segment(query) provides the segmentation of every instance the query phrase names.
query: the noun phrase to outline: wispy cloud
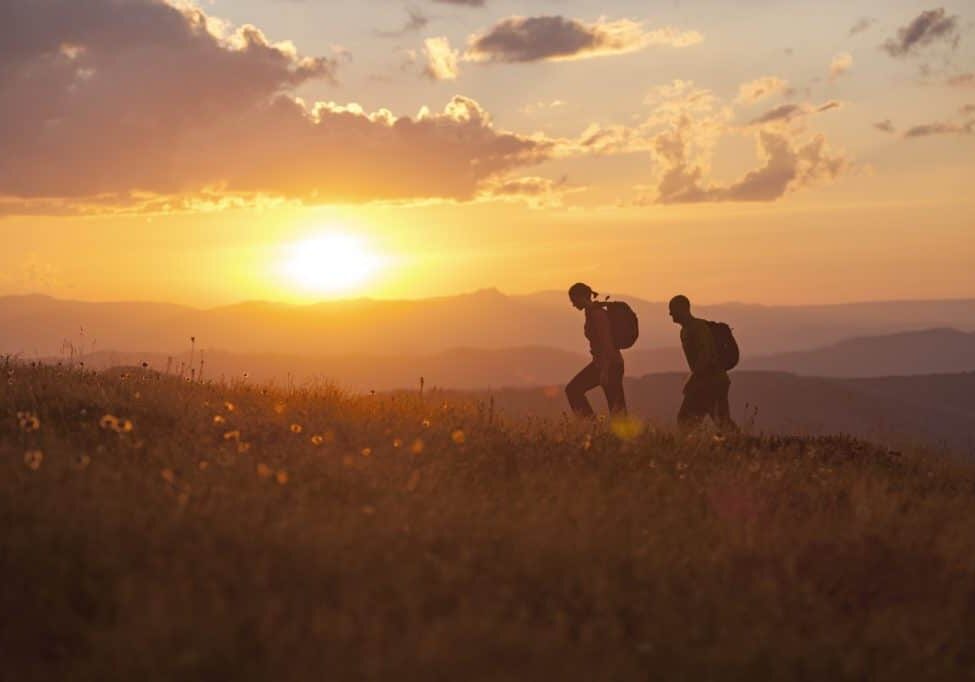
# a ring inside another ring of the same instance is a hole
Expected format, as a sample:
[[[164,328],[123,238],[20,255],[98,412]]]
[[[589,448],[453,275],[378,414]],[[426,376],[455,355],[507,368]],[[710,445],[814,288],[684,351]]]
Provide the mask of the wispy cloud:
[[[849,32],[850,37],[864,32],[871,28],[875,24],[877,20],[871,17],[861,17],[850,27]]]
[[[736,102],[747,104],[752,104],[775,94],[787,91],[788,85],[787,81],[775,76],[764,76],[757,79],[744,83],[739,86]]]
[[[967,135],[972,134],[975,129],[975,120],[971,120],[964,123],[944,122],[936,122],[914,126],[906,130],[903,135],[906,138],[916,138],[939,135]]]
[[[627,19],[598,21],[590,23],[560,16],[538,16],[534,17],[510,17],[502,20],[484,32],[472,38],[465,56],[471,61],[490,62],[524,62],[569,60],[630,53],[655,45],[685,47],[699,43],[704,38],[697,31],[683,31],[670,27],[648,30],[641,23]]]
[[[905,57],[915,53],[924,47],[939,43],[945,43],[952,47],[956,46],[960,38],[958,17],[954,15],[948,15],[943,7],[924,11],[909,23],[898,30],[897,35],[885,41],[882,47],[889,55],[896,57]]]
[[[429,23],[429,18],[416,8],[407,8],[408,15],[407,19],[401,28],[390,31],[376,31],[377,35],[384,37],[398,37],[424,29]]]
[[[834,99],[817,106],[814,106],[807,103],[797,104],[785,104],[778,106],[751,120],[748,124],[750,126],[763,125],[772,123],[789,122],[794,119],[816,113],[819,113],[839,108],[842,104]]]

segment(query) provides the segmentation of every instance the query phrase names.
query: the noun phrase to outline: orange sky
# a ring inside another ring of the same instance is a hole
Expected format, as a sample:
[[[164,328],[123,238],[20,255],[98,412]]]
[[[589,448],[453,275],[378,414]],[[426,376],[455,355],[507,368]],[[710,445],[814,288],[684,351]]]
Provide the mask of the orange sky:
[[[586,3],[571,0],[536,13],[489,0],[481,9],[443,3],[421,3],[408,23],[405,6],[369,1],[348,8],[305,0],[221,0],[200,5],[140,0],[115,13],[101,0],[79,5],[28,5],[0,33],[13,47],[1,53],[0,99],[9,121],[0,134],[0,294],[38,292],[79,299],[153,299],[210,306],[250,298],[303,301],[332,296],[422,297],[494,286],[513,293],[562,288],[582,278],[601,290],[663,300],[679,290],[701,301],[810,302],[975,296],[975,204],[969,188],[975,171],[975,84],[972,15],[964,2],[928,7],[911,2],[822,3],[816,10],[746,1],[733,12],[717,2],[683,3],[649,16],[640,2],[608,2],[595,17]],[[308,289],[282,273],[289,246],[320,234],[350,234],[375,253],[382,265],[360,284],[337,291]]]

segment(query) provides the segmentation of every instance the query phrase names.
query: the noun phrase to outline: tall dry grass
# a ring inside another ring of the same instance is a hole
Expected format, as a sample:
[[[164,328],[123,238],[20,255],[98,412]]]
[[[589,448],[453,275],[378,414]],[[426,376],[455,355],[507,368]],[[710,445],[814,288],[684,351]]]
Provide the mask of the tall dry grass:
[[[840,437],[823,439],[683,438],[655,428],[504,418],[481,404],[446,404],[417,396],[353,396],[325,387],[294,390],[192,383],[136,370],[100,374],[6,363],[0,393],[0,652],[4,680],[476,680],[891,679],[960,680],[975,676],[975,468],[918,452],[892,453]]]

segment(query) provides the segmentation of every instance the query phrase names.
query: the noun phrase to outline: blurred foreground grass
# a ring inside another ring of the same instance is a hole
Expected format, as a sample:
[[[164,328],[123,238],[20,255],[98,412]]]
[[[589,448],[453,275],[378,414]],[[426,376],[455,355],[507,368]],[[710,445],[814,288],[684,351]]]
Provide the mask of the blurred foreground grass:
[[[432,396],[349,396],[328,388],[290,391],[248,386],[198,385],[137,370],[102,374],[5,364],[0,395],[0,666],[9,680],[660,680],[708,679],[975,680],[975,466],[919,452],[891,453],[847,439],[676,438],[675,434],[631,423],[620,427],[497,417],[484,405],[445,404]]]

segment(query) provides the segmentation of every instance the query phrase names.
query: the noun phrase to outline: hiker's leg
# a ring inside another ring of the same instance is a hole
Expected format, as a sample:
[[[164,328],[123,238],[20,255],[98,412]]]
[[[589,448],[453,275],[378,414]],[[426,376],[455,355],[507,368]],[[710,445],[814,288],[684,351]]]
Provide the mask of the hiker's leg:
[[[611,366],[609,370],[609,381],[607,385],[603,386],[603,390],[606,397],[608,408],[612,415],[625,416],[627,411],[624,391],[623,386],[624,366],[621,362],[620,364]]]
[[[590,363],[573,378],[566,387],[565,391],[570,407],[575,414],[584,417],[590,417],[594,415],[591,405],[586,397],[586,392],[599,385],[599,370],[595,363]]]
[[[700,391],[693,390],[685,391],[684,398],[678,413],[677,419],[679,428],[683,431],[688,431],[697,427],[709,412],[709,407],[706,401],[707,396],[703,395]]]
[[[729,399],[730,385],[730,380],[719,385],[716,390],[716,397],[714,410],[712,417],[717,425],[722,431],[734,433],[739,431],[737,424],[733,420],[730,413],[730,403]]]

